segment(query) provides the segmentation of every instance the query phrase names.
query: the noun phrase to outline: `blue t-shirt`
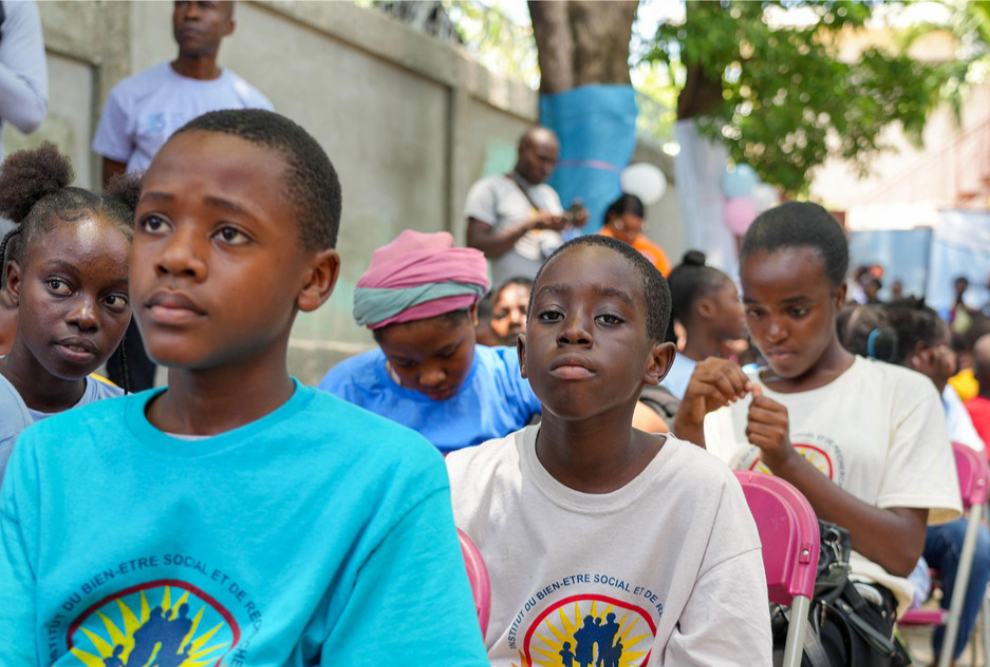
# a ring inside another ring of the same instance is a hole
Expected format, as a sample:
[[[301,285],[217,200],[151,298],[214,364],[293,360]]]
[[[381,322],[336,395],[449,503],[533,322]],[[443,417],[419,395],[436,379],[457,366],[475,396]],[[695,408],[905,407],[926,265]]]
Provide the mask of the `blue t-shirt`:
[[[666,376],[662,380],[661,385],[669,390],[678,400],[682,400],[697,363],[679,352],[677,352],[670,370]]]
[[[418,435],[319,391],[298,385],[291,399],[271,414],[233,431],[194,441],[169,436],[150,425],[144,413],[159,389],[66,412],[29,427],[17,442],[0,499],[0,526],[4,547],[0,554],[0,666],[11,667],[146,664],[154,653],[157,667],[194,664],[263,667],[314,665],[380,666],[383,661],[428,667],[437,665],[488,666],[452,516],[447,478],[441,457]]]
[[[444,453],[483,442],[490,439],[503,437],[526,425],[533,415],[541,413],[541,405],[526,379],[522,378],[516,348],[477,345],[471,370],[459,392],[447,401],[436,401],[420,392],[400,386],[389,375],[385,366],[386,358],[379,348],[345,360],[330,370],[319,384],[320,388],[361,407],[417,431]]]
[[[18,436],[22,431],[35,422],[48,418],[52,415],[29,409],[17,390],[7,379],[0,375],[0,483],[2,483],[6,466]],[[122,389],[110,383],[98,380],[90,376],[86,378],[84,393],[73,409],[101,400],[122,395]]]

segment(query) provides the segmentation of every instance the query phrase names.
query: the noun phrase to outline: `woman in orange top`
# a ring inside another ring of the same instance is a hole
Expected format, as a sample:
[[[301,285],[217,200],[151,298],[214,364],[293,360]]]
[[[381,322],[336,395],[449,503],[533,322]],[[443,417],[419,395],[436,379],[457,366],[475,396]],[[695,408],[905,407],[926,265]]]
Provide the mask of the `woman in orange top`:
[[[668,276],[671,270],[671,265],[665,251],[642,234],[644,227],[644,206],[642,202],[637,196],[630,194],[623,194],[609,206],[605,216],[605,223],[599,233],[622,241],[632,246],[639,251],[661,272],[664,277]]]

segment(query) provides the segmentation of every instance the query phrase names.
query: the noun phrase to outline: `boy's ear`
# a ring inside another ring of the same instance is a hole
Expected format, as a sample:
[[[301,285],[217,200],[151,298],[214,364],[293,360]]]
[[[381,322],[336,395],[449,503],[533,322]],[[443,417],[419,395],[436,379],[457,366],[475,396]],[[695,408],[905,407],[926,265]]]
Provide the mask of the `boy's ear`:
[[[310,273],[305,284],[297,297],[297,306],[301,312],[312,312],[321,306],[329,297],[332,293],[340,273],[340,255],[333,249],[326,249],[317,254],[310,267]]]
[[[517,339],[517,352],[519,360],[521,375],[524,379],[528,379],[526,367],[525,342],[525,333],[521,333]]]
[[[13,306],[19,306],[19,292],[21,285],[21,278],[22,276],[20,266],[16,260],[9,260],[6,266],[6,279],[4,289],[10,294],[10,301]]]
[[[847,285],[843,283],[837,287],[836,292],[836,300],[837,308],[841,310],[846,301],[847,289]]]
[[[651,350],[645,375],[643,381],[647,384],[654,386],[658,385],[668,373],[673,363],[676,353],[676,349],[673,343],[667,342],[655,344]]]
[[[469,319],[474,327],[478,327],[479,323],[478,312],[478,304],[474,303],[473,305],[469,307],[468,312]]]
[[[703,298],[698,301],[696,305],[697,311],[700,316],[705,319],[710,319],[714,313],[715,309],[715,306],[711,299]]]

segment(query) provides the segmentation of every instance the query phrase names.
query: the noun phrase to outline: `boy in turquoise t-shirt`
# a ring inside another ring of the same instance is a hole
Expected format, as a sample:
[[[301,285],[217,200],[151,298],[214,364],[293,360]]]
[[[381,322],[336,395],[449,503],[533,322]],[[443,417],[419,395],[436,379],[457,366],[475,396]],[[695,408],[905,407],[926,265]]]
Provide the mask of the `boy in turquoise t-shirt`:
[[[380,665],[383,660],[400,659],[404,665],[487,665],[452,517],[447,480],[440,454],[417,434],[291,379],[286,368],[287,343],[296,311],[313,311],[330,296],[340,267],[335,245],[340,212],[339,180],[326,154],[302,128],[270,111],[216,111],[193,120],[169,139],[148,170],[136,214],[131,283],[132,307],[152,358],[169,368],[169,388],[102,402],[40,422],[23,433],[11,459],[0,500],[0,667],[137,665],[182,666]]]

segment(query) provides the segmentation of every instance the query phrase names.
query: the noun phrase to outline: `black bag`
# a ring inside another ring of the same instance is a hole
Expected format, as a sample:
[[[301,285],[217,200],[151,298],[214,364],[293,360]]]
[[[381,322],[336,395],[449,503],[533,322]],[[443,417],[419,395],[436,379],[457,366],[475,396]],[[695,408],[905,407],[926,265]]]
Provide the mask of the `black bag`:
[[[804,619],[792,619],[790,608],[772,605],[771,614],[775,667],[781,664],[788,625],[793,621],[807,623],[801,667],[908,667],[912,662],[900,642],[891,639],[896,619],[896,600],[890,591],[882,587],[875,587],[881,598],[881,605],[867,602],[848,578],[851,543],[849,532],[836,524],[819,520],[821,548],[814,595],[808,617]]]

